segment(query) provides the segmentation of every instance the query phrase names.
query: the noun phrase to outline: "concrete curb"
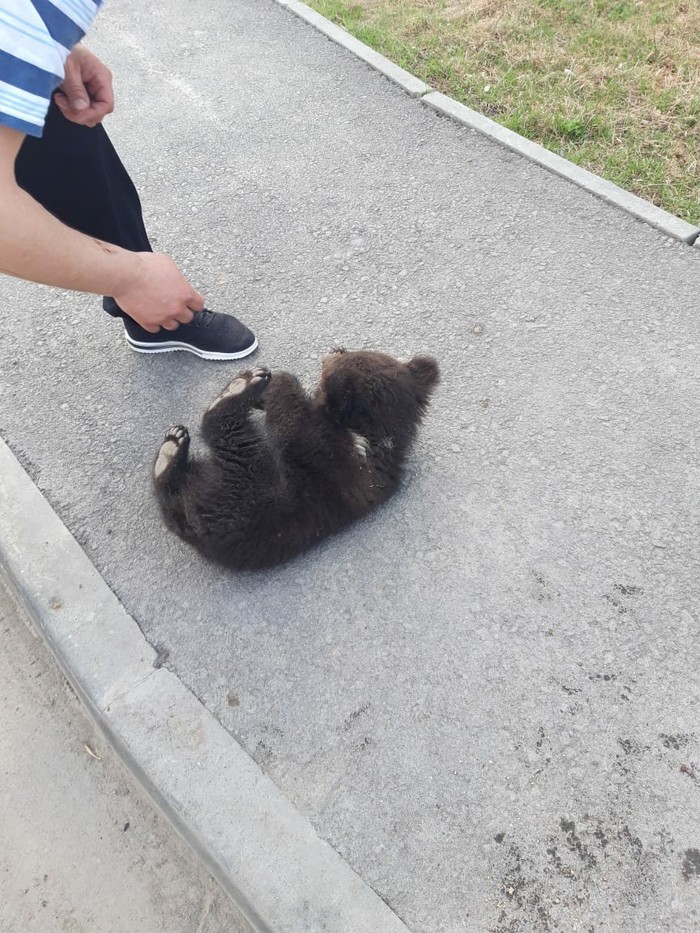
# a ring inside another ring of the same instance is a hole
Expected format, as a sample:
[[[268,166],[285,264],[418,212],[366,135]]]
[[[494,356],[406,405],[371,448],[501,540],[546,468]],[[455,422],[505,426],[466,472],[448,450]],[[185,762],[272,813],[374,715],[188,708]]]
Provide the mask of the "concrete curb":
[[[639,197],[512,131],[440,92],[436,92],[425,83],[358,40],[344,29],[328,20],[299,0],[273,0],[279,5],[289,10],[394,82],[430,108],[483,135],[519,154],[614,206],[643,221],[676,240],[700,247],[700,229],[644,199]]]
[[[431,92],[422,98],[423,103],[442,114],[492,139],[502,145],[522,155],[553,173],[570,181],[605,201],[616,206],[674,238],[691,244],[699,232],[694,226],[639,197],[535,143],[519,135],[460,103],[438,92]]]
[[[411,96],[420,97],[428,93],[431,89],[428,85],[354,37],[344,29],[328,20],[299,0],[274,0],[280,5],[288,9],[297,16],[316,28],[330,39],[344,48],[401,87]]]
[[[157,667],[157,655],[6,445],[0,439],[0,569],[52,651],[64,673],[115,750],[165,816],[200,857],[256,931],[352,933],[408,933],[405,925],[314,829],[230,735],[173,673]]]

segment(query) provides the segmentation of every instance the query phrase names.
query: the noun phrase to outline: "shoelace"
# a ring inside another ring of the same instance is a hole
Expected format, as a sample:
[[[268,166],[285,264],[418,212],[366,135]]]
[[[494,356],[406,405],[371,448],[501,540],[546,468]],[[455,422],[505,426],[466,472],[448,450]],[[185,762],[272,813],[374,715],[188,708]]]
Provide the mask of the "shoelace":
[[[203,309],[202,311],[196,312],[192,324],[197,327],[203,327],[208,328],[215,318],[215,314],[207,309]]]

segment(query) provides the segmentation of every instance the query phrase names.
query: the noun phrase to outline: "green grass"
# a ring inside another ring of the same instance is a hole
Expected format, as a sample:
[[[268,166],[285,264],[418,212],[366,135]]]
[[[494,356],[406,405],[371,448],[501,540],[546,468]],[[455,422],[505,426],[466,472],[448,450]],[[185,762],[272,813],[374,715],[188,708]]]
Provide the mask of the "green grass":
[[[427,83],[523,135],[693,223],[700,223],[700,0],[307,0],[314,8]]]

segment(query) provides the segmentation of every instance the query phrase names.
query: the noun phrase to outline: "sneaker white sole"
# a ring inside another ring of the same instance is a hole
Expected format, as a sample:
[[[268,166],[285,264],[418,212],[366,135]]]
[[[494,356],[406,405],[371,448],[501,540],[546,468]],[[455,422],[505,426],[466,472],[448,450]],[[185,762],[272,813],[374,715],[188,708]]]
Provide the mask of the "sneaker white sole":
[[[223,361],[241,359],[253,353],[258,347],[257,339],[246,349],[233,353],[226,353],[202,350],[185,343],[174,341],[165,341],[156,345],[134,341],[125,334],[127,343],[134,351],[146,354],[166,353],[177,351],[187,351],[203,359]]]

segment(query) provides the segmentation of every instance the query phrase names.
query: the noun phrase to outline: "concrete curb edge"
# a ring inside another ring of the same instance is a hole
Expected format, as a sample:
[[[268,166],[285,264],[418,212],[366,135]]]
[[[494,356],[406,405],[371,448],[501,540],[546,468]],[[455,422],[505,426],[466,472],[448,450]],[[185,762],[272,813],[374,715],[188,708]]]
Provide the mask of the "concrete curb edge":
[[[346,49],[399,86],[412,97],[420,97],[432,90],[427,84],[357,39],[341,27],[335,24],[299,0],[275,0],[279,5],[284,7],[311,25],[334,42]]]
[[[273,0],[280,6],[287,9],[379,72],[430,108],[485,136],[622,210],[673,238],[689,245],[700,247],[700,229],[644,199],[633,194],[516,133],[432,88],[351,35],[347,30],[335,24],[299,0]]]
[[[506,128],[462,104],[438,92],[432,92],[421,98],[423,103],[438,112],[487,137],[538,164],[551,172],[572,182],[581,188],[676,239],[691,245],[700,232],[692,225],[646,200],[626,191],[618,186]]]
[[[218,721],[172,672],[158,667],[157,654],[4,442],[0,439],[0,572],[55,656],[60,667],[113,749],[162,813],[198,855],[256,931],[294,933],[300,930],[336,933],[408,933],[402,921],[313,828]]]

